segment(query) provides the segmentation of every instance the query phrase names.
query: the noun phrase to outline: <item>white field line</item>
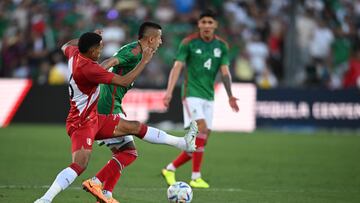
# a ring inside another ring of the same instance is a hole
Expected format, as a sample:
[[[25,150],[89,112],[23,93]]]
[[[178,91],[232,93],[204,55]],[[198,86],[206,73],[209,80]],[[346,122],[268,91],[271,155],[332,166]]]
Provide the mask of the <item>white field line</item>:
[[[261,188],[258,190],[252,190],[237,188],[210,188],[208,189],[195,189],[193,190],[198,190],[212,192],[222,192],[237,193],[241,192],[246,193],[257,193],[255,194],[264,193],[310,193],[308,192],[315,193],[354,193],[358,194],[359,190],[356,189],[352,190],[343,190],[345,191],[339,190],[324,189],[318,188],[320,189],[302,190],[296,190],[278,189],[280,190],[266,189]],[[47,189],[51,186],[47,185],[41,185],[43,186],[37,185],[0,185],[0,189]],[[129,188],[122,188],[119,190],[140,191],[138,192],[145,191],[166,191],[167,189],[168,188],[162,187],[155,188],[153,187],[147,187],[149,188],[141,187],[131,187]],[[75,186],[71,186],[66,190],[82,190],[82,187]]]
[[[0,189],[47,189],[51,186],[47,185],[37,186],[35,185],[0,185]],[[201,189],[205,191],[218,192],[244,192],[245,190],[238,188],[212,188],[208,189]],[[166,191],[167,188],[163,187],[156,188],[152,187],[147,188],[143,187],[134,188],[132,187],[130,188],[121,188],[122,190],[141,191]],[[72,186],[68,188],[66,189],[68,190],[82,190],[82,187]]]

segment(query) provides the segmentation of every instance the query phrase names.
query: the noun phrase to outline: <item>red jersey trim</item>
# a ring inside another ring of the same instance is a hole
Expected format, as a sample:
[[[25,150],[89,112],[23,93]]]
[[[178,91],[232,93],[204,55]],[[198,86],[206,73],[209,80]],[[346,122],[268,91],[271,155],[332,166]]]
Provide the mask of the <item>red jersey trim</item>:
[[[216,39],[224,43],[225,44],[228,49],[229,47],[229,45],[227,41],[223,38],[217,35],[215,35],[215,39]]]
[[[193,33],[184,38],[181,43],[183,44],[187,44],[193,40],[195,39],[199,39],[200,38],[200,34],[197,32],[195,33]]]

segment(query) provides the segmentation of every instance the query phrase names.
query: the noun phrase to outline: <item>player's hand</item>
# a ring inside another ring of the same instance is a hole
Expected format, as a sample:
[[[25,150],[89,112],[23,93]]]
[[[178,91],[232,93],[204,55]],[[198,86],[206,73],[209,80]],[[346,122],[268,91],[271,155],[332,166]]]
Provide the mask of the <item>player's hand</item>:
[[[166,108],[167,107],[168,108],[170,104],[172,98],[172,94],[166,93],[163,99],[163,102]]]
[[[142,60],[140,60],[147,64],[152,58],[154,53],[155,53],[155,50],[152,48],[148,47],[144,47],[143,50],[142,56]]]
[[[239,108],[237,102],[238,98],[232,96],[232,97],[229,98],[229,104],[232,109],[234,112],[238,112],[239,110]]]
[[[97,29],[93,32],[95,33],[101,36],[102,36],[103,30],[99,29]]]

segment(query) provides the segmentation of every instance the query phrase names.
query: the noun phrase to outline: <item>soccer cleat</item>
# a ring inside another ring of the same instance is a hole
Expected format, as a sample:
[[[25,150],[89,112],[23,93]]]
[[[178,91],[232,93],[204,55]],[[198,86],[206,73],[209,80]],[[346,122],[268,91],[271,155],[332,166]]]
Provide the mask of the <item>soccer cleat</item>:
[[[191,187],[196,188],[209,188],[210,186],[208,183],[201,178],[198,178],[194,180],[191,180],[189,184],[190,184]]]
[[[162,169],[161,173],[164,178],[166,182],[169,186],[174,184],[176,181],[175,176],[175,172],[170,170],[164,169]]]
[[[196,147],[195,143],[196,137],[198,133],[198,129],[196,121],[191,121],[189,131],[185,134],[184,138],[186,143],[186,150],[184,151],[190,152],[194,152],[196,149]]]
[[[87,179],[89,180],[86,180],[82,183],[83,189],[89,192],[101,202],[108,203],[109,203],[108,199],[106,198],[102,192],[102,186],[101,182],[100,184],[95,183],[92,179]]]
[[[38,199],[33,203],[51,203],[51,201],[43,199]]]
[[[118,201],[112,197],[111,197],[108,199],[108,203],[121,203]]]
[[[112,197],[108,198],[107,199],[107,203],[121,203]],[[96,203],[104,203],[98,199]]]

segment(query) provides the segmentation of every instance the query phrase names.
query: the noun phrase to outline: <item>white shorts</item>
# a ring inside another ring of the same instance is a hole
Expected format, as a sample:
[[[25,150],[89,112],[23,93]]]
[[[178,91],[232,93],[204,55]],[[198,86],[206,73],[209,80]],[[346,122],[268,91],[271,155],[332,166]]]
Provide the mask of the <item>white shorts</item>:
[[[132,141],[134,141],[134,139],[132,135],[126,135],[126,136],[111,138],[102,140],[98,140],[97,142],[99,145],[103,145],[104,144],[109,147],[111,148],[116,147],[118,149],[125,145],[126,144]],[[119,114],[120,118],[124,119],[126,116],[124,114],[120,113]]]
[[[204,119],[206,123],[208,129],[212,129],[213,110],[214,102],[215,101],[211,101],[195,97],[187,97],[181,102],[183,102],[183,106],[184,124],[184,128],[190,127],[189,126],[191,121],[193,120],[197,120]]]

